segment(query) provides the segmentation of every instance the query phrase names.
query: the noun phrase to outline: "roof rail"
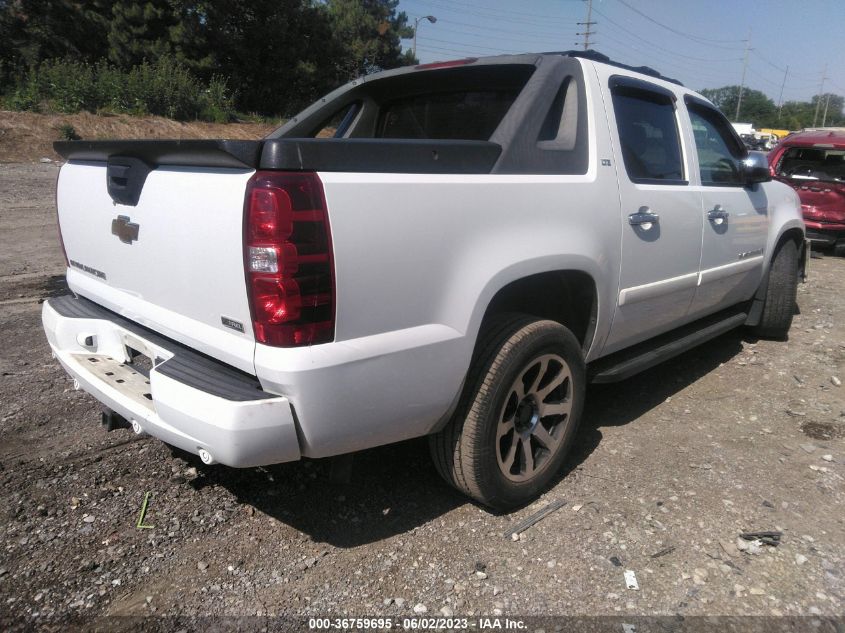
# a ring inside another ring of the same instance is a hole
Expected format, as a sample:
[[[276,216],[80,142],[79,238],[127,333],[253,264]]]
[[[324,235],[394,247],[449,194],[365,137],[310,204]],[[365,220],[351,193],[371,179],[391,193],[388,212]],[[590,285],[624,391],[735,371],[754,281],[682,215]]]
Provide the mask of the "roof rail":
[[[607,56],[595,50],[591,49],[587,50],[552,51],[543,53],[549,55],[558,55],[582,58],[610,65],[656,78],[682,86],[684,85],[678,80],[664,76],[657,71],[647,66],[642,66],[636,67],[628,65],[612,60]]]

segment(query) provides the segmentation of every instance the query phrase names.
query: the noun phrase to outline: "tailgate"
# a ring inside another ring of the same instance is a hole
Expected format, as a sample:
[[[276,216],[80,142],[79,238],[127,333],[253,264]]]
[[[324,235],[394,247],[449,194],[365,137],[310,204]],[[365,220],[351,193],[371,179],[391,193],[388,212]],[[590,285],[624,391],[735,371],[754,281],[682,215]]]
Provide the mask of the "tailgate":
[[[63,242],[70,265],[67,282],[72,290],[128,318],[242,370],[253,373],[254,342],[244,272],[242,239],[244,198],[247,181],[255,171],[247,166],[218,166],[155,164],[156,157],[144,157],[148,162],[114,161],[110,177],[108,160],[94,160],[97,156],[78,158],[73,156],[60,172],[57,188],[57,204]],[[147,174],[138,190],[137,204],[115,190],[138,175],[131,172],[138,166]],[[111,194],[106,177],[112,178]]]

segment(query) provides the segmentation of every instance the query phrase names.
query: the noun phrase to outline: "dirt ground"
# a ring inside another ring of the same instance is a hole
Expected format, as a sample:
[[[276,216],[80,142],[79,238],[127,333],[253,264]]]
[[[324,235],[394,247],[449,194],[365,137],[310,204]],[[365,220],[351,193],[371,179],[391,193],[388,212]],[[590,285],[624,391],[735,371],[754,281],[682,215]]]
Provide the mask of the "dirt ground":
[[[182,122],[156,116],[100,115],[84,112],[73,114],[40,114],[28,112],[0,111],[0,163],[36,162],[43,158],[57,160],[61,158],[53,151],[52,142],[62,140],[61,127],[70,126],[81,139],[86,140],[117,138],[128,139],[157,138],[180,139],[210,138],[251,139],[261,138],[277,127],[280,122],[255,123],[251,122],[220,124],[197,121]]]
[[[424,440],[371,450],[356,457],[351,484],[332,484],[325,461],[309,461],[242,471],[185,460],[157,440],[100,429],[98,403],[73,387],[70,380],[51,358],[38,318],[43,298],[65,291],[54,221],[55,164],[3,164],[0,171],[0,628],[121,627],[133,621],[109,616],[441,616],[615,616],[614,632],[644,616],[659,616],[663,625],[638,630],[679,630],[680,623],[704,622],[695,616],[768,616],[772,620],[743,619],[742,631],[755,622],[798,623],[788,630],[825,631],[845,626],[845,387],[840,386],[845,352],[845,259],[813,259],[810,281],[799,288],[799,310],[788,342],[756,341],[734,332],[621,384],[591,387],[580,435],[563,477],[536,504],[508,515],[495,515],[469,502],[441,482],[430,463]],[[740,532],[782,530],[781,545],[741,550]],[[565,504],[514,540],[502,534],[543,506],[559,501]],[[147,529],[135,526],[148,492]],[[640,589],[626,589],[625,570],[634,571]],[[307,621],[290,620],[292,630],[308,630]],[[147,619],[177,628],[176,620]],[[557,624],[544,630],[582,630]]]

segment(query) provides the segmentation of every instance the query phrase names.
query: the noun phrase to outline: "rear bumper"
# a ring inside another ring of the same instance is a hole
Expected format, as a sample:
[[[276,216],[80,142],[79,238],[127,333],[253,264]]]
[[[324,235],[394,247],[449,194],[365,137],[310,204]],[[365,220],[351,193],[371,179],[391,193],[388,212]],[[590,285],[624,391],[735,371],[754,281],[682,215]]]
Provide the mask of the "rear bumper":
[[[301,456],[293,412],[287,398],[262,391],[256,379],[176,343],[83,299],[68,296],[45,301],[42,312],[43,325],[53,353],[76,385],[125,418],[136,423],[135,428],[196,455],[203,451],[210,455],[210,460],[237,468],[297,460]],[[130,365],[128,347],[154,360],[148,370]]]

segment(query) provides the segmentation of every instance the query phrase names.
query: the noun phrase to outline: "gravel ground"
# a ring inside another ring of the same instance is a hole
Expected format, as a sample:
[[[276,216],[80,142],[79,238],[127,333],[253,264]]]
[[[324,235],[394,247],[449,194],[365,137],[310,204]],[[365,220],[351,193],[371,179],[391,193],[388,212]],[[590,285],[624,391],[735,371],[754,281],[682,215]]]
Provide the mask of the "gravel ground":
[[[0,527],[0,628],[61,625],[85,626],[105,616],[241,616],[416,615],[516,616],[545,615],[635,617],[658,615],[677,622],[695,616],[814,616],[845,617],[845,512],[845,400],[840,381],[845,350],[845,259],[812,259],[811,280],[799,288],[799,310],[788,342],[756,341],[734,332],[621,384],[590,387],[582,430],[564,476],[539,502],[510,515],[495,515],[470,503],[442,483],[429,462],[425,441],[406,442],[357,455],[351,484],[332,484],[325,460],[243,470],[204,466],[155,440],[100,429],[97,401],[73,386],[51,357],[39,323],[40,300],[64,290],[54,224],[55,164],[0,164]],[[542,507],[560,501],[566,503],[513,541],[502,534]],[[740,531],[782,530],[780,546],[748,547]],[[147,529],[136,528],[141,503],[148,492]],[[625,570],[635,572],[639,590],[626,589]]]

